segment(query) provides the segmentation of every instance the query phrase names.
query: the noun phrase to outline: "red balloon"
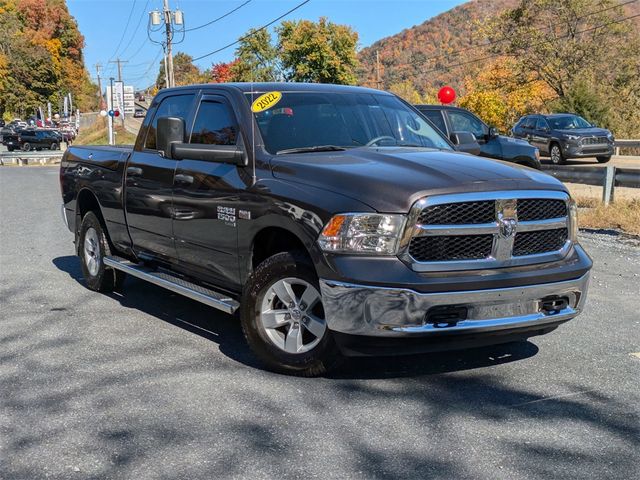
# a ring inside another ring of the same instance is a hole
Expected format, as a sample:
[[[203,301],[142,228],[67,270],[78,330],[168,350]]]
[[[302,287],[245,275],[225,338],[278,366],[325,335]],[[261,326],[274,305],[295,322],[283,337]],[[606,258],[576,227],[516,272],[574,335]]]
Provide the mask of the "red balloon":
[[[448,104],[453,102],[456,98],[456,93],[454,89],[449,86],[443,86],[439,91],[437,96],[439,100],[442,104]]]

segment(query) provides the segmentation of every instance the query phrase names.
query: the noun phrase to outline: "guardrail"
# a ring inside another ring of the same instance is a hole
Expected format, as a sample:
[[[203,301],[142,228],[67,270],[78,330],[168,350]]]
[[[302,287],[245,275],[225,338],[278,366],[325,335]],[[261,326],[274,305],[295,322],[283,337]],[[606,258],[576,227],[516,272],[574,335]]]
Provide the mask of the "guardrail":
[[[620,155],[620,149],[625,147],[630,148],[640,148],[640,140],[626,139],[616,139],[614,142],[615,151],[615,155],[618,156]]]
[[[614,191],[616,186],[634,188],[640,188],[640,169],[626,168],[622,168],[612,165],[608,165],[604,168],[593,167],[591,168],[564,166],[543,165],[542,170],[562,181],[599,186],[603,186],[603,194],[602,198],[605,205],[608,205],[614,198]]]
[[[0,152],[0,165],[5,165],[5,163],[18,164],[18,165],[39,164],[43,165],[51,163],[58,163],[61,159],[64,152],[59,150],[55,151],[35,151],[25,152],[21,151],[7,152]]]

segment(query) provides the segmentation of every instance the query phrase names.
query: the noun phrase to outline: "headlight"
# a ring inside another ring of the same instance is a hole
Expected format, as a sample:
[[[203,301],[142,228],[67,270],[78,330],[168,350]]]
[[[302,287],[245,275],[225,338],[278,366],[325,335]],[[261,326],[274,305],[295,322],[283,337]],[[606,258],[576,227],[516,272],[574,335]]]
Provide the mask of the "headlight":
[[[405,222],[405,215],[391,214],[349,213],[336,215],[327,223],[319,237],[318,242],[322,250],[329,252],[348,253],[363,253],[383,255],[392,255],[397,252],[398,244]]]
[[[613,134],[609,132],[607,135],[607,139],[610,141],[614,141],[614,136]]]
[[[577,135],[566,134],[565,137],[565,138],[569,140],[576,141],[581,137]]]
[[[569,237],[572,242],[577,243],[578,239],[578,210],[576,202],[570,198],[568,208],[569,206]]]
[[[535,148],[534,155],[536,159],[536,160],[540,160],[540,152],[538,148]]]

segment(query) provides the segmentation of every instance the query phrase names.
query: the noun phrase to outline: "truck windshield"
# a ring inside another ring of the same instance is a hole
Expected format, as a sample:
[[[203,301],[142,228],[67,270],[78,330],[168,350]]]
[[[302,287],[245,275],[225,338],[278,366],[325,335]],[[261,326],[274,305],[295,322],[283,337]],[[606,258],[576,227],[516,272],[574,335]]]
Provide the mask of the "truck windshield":
[[[282,92],[282,98],[271,107],[255,114],[266,150],[273,154],[300,149],[304,151],[319,151],[336,147],[350,148],[368,146],[393,146],[424,147],[438,149],[453,150],[450,145],[443,136],[418,114],[405,105],[402,101],[390,95],[378,94],[329,93],[307,92]],[[246,94],[249,104],[262,93]],[[314,150],[310,147],[321,147]]]

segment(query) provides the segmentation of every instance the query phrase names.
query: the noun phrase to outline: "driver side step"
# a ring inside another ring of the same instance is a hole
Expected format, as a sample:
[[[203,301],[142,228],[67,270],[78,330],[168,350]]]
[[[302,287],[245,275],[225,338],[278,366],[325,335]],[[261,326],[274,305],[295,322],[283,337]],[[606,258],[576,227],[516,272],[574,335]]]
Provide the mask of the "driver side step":
[[[123,272],[179,294],[230,314],[234,314],[241,304],[227,295],[187,281],[177,276],[164,272],[155,270],[140,264],[137,264],[125,259],[113,256],[104,257],[104,265]]]

